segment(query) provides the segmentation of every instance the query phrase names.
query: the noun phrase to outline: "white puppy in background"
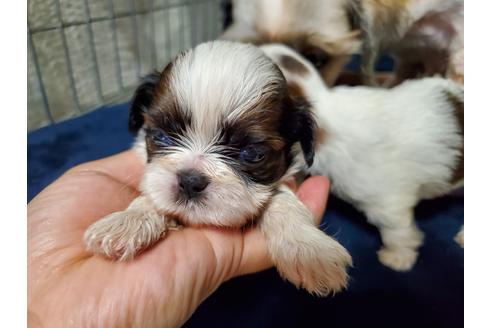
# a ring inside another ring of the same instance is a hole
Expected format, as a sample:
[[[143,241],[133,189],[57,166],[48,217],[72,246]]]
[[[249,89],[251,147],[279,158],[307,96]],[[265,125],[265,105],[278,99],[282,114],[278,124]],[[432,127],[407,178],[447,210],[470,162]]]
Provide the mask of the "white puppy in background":
[[[156,243],[166,231],[168,224],[175,220],[185,225],[194,226],[209,225],[238,228],[257,220],[266,240],[269,254],[281,275],[296,285],[318,295],[326,295],[344,288],[347,282],[346,268],[351,264],[351,257],[340,244],[317,228],[309,211],[283,183],[290,179],[306,164],[312,164],[314,153],[315,123],[305,103],[297,101],[289,94],[286,81],[277,66],[259,49],[251,45],[222,41],[204,43],[178,56],[161,72],[150,75],[136,91],[130,114],[130,128],[139,132],[136,147],[141,149],[147,163],[141,184],[141,194],[123,211],[114,213],[91,225],[84,236],[90,251],[121,260],[130,259],[146,248]]]
[[[378,227],[384,245],[378,253],[380,261],[388,267],[401,271],[410,270],[418,257],[418,247],[422,244],[423,235],[414,222],[413,210],[419,200],[443,195],[463,183],[464,132],[463,127],[463,89],[461,85],[442,78],[430,78],[408,81],[392,89],[381,89],[365,87],[338,87],[328,90],[313,65],[293,50],[283,45],[265,45],[260,48],[278,64],[288,82],[290,93],[309,105],[316,118],[318,128],[314,162],[309,172],[328,176],[332,181],[332,191],[364,212],[369,222]],[[460,234],[457,239],[464,240]]]

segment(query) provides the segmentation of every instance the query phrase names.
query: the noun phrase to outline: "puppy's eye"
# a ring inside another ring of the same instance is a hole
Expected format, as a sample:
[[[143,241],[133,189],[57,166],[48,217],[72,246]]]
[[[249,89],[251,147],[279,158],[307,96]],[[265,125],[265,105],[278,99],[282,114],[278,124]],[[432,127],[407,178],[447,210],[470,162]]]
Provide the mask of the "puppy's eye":
[[[161,130],[154,129],[150,131],[150,134],[152,138],[155,143],[161,146],[172,146],[174,143],[172,138],[163,131]]]
[[[240,159],[243,161],[250,163],[257,163],[263,160],[269,148],[263,145],[255,144],[251,144],[242,148],[240,151]]]

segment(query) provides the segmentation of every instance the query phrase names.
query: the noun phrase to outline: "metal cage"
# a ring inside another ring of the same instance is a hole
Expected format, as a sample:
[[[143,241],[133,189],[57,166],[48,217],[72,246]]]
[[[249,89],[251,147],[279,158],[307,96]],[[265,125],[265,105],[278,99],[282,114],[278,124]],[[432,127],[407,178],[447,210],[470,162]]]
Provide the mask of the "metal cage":
[[[201,42],[217,38],[222,28],[221,0],[28,0],[28,87],[28,131],[82,114],[103,105],[127,101],[142,76],[155,69],[162,69],[176,54]]]

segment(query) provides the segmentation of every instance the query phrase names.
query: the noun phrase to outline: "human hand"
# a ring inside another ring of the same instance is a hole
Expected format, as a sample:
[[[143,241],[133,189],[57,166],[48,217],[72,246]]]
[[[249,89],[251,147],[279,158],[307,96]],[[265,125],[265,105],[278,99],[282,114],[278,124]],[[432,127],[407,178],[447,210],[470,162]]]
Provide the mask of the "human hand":
[[[28,322],[34,327],[121,327],[125,326],[146,327],[173,327],[181,325],[188,319],[201,302],[219,287],[221,283],[234,277],[263,270],[271,267],[272,263],[268,256],[264,237],[257,227],[240,230],[230,230],[215,228],[186,228],[171,232],[160,242],[130,262],[116,262],[86,252],[83,235],[90,224],[110,213],[124,209],[138,194],[138,185],[144,168],[134,151],[127,151],[111,157],[81,165],[69,171],[49,186],[28,204]],[[310,177],[297,190],[297,195],[310,210],[319,224],[325,209],[329,190],[329,181],[323,177]]]

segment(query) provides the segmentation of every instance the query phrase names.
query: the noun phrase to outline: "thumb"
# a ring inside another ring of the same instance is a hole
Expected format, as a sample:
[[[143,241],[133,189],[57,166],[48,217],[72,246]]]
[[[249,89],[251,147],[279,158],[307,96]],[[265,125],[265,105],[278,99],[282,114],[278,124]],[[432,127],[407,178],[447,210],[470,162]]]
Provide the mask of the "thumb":
[[[323,215],[325,211],[328,199],[329,194],[330,184],[329,180],[325,177],[321,176],[312,176],[303,182],[299,187],[297,194],[298,197],[304,204],[313,214],[316,224],[320,224]]]

